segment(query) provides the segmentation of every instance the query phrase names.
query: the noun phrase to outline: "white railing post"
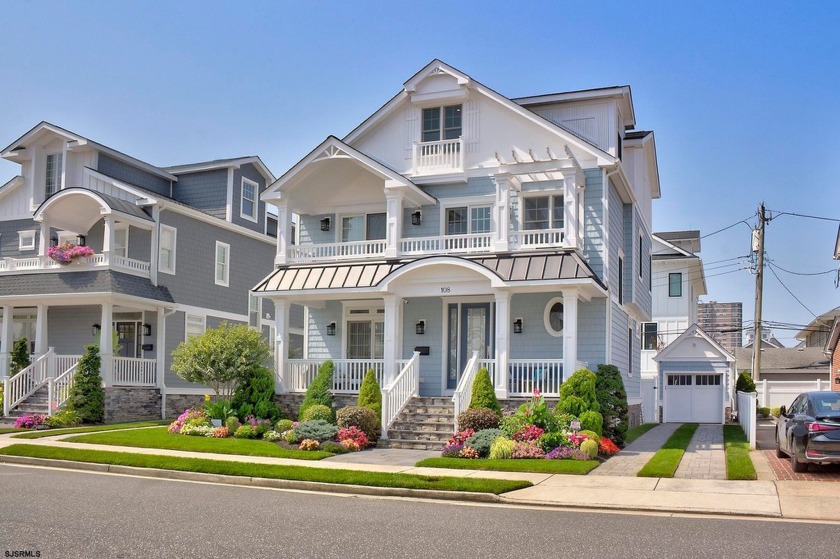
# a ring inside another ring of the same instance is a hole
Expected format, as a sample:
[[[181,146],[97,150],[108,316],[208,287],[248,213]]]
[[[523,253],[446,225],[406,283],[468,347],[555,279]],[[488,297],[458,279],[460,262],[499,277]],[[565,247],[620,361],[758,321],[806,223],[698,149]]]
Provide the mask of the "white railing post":
[[[472,385],[478,369],[479,352],[475,351],[465,367],[465,368],[452,399],[454,406],[455,419],[468,407],[472,394]]]
[[[382,399],[381,434],[383,439],[388,439],[388,430],[407,403],[415,396],[419,394],[419,352],[414,352],[412,358],[402,369],[397,377],[388,385],[381,389]]]
[[[9,410],[10,395],[9,390],[9,379],[3,379],[2,381],[4,390],[3,409],[3,417],[8,416]]]

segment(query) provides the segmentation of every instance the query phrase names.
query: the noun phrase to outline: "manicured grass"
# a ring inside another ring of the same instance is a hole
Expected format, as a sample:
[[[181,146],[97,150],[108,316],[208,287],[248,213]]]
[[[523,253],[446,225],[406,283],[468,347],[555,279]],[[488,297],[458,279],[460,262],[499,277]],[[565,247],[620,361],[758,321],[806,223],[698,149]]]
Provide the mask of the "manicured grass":
[[[628,445],[655,427],[659,425],[658,423],[647,423],[636,426],[628,431],[624,442]]]
[[[170,421],[147,421],[145,422],[139,422],[125,423],[106,425],[98,425],[73,428],[38,430],[37,431],[25,430],[29,432],[19,435],[12,436],[12,438],[29,439],[37,439],[59,435],[79,433],[87,433],[116,430],[132,429],[146,427],[151,427],[165,425],[169,425]]]
[[[2,427],[4,428],[0,428],[0,434],[5,434],[9,433],[18,432],[28,431],[28,429],[17,428],[9,427]]]
[[[637,476],[642,477],[655,477],[672,478],[694,433],[698,427],[697,423],[691,424],[684,424],[677,429],[665,443],[662,448],[658,451],[638,473]]]
[[[411,475],[407,474],[316,468],[301,466],[269,465],[201,459],[145,455],[118,452],[74,449],[51,446],[16,444],[0,450],[0,455],[6,455],[53,459],[92,463],[129,466],[236,476],[383,487],[475,492],[498,494],[531,486],[531,482],[504,480]]]
[[[137,447],[225,454],[234,454],[246,456],[261,456],[310,460],[318,460],[334,454],[321,451],[306,451],[286,449],[274,443],[259,440],[228,438],[213,438],[194,436],[177,435],[168,433],[167,428],[160,428],[122,431],[75,436],[65,440],[70,442]]]
[[[731,425],[724,425],[723,430],[725,445],[727,479],[732,480],[754,480],[758,478],[751,458],[749,454],[749,441],[741,426],[736,424]]]
[[[538,473],[563,474],[585,475],[598,466],[600,462],[593,460],[582,461],[576,460],[517,459],[503,460],[479,459],[445,458],[429,458],[416,463],[417,467],[462,469],[523,472]]]

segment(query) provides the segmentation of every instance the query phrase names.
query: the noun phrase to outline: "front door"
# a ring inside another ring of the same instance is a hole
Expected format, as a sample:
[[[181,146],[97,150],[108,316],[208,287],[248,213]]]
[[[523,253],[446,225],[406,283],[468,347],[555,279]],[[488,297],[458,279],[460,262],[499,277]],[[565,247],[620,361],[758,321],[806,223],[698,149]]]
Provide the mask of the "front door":
[[[447,389],[452,390],[456,389],[462,371],[476,350],[480,359],[488,358],[493,355],[491,319],[491,303],[462,303],[460,304],[449,304],[448,311],[448,338],[449,342],[448,355]]]
[[[115,348],[115,354],[121,357],[135,358],[140,357],[140,350],[141,350],[139,337],[140,323],[132,321],[120,321],[114,323],[117,336]]]

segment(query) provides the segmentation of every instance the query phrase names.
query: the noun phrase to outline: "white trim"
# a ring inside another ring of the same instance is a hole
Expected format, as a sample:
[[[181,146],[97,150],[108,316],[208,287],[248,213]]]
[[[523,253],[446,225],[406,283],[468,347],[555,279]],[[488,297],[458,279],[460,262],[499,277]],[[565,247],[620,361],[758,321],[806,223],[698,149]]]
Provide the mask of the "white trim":
[[[158,272],[175,275],[176,271],[177,234],[177,229],[174,227],[160,223],[160,227],[159,236],[161,241],[162,241],[164,231],[172,232],[172,243],[170,263],[170,268],[165,268],[161,263],[161,256],[164,249],[163,243],[159,242],[158,255]]]
[[[230,245],[216,240],[214,254],[214,274],[215,284],[220,286],[229,287],[229,280],[231,263],[230,260],[231,256]],[[223,247],[225,258],[223,264],[224,264],[224,277],[220,279],[218,273],[218,267],[222,262],[219,261],[219,249]]]
[[[37,231],[33,230],[28,230],[26,231],[18,231],[19,240],[19,244],[18,251],[32,251],[36,249],[36,235]]]
[[[560,303],[563,307],[563,313],[564,327],[565,325],[565,299],[562,297],[553,297],[546,304],[543,315],[544,326],[548,334],[554,337],[562,338],[564,328],[556,332],[550,325],[550,313],[551,309],[555,304]]]
[[[467,207],[467,218],[468,230],[466,234],[473,234],[472,227],[472,208],[489,208],[490,212],[490,229],[484,233],[495,233],[494,228],[494,220],[493,211],[495,195],[489,195],[481,197],[442,199],[439,205],[440,217],[440,225],[439,232],[440,236],[447,236],[446,230],[448,225],[447,214],[447,210],[460,207]]]
[[[240,314],[203,307],[191,306],[193,305],[176,304],[174,307],[176,312],[182,312],[192,314],[204,314],[204,315],[224,320],[247,324],[249,323],[249,316],[246,314]]]
[[[249,221],[257,223],[258,221],[259,194],[259,184],[256,182],[243,176],[241,179],[240,192],[240,217]],[[245,214],[242,209],[244,204],[245,199],[244,195],[246,182],[253,187],[253,214]]]
[[[201,333],[194,334],[196,336],[201,335],[206,331],[207,315],[205,314],[189,313],[185,312],[184,321],[184,335],[183,340],[186,341],[189,339],[188,332],[190,324],[190,317],[200,319],[203,328]],[[196,327],[198,321],[196,321]]]
[[[113,254],[117,254],[116,250],[117,246],[116,241],[117,231],[125,231],[125,254],[121,254],[119,255],[128,258],[129,250],[129,236],[130,228],[127,223],[118,223],[114,225],[114,244],[112,247]]]
[[[227,171],[227,178],[226,201],[226,221],[232,222],[232,206],[233,190],[234,168],[230,167]]]
[[[563,202],[562,208],[564,209],[565,199],[565,192],[563,187],[557,189],[538,191],[520,192],[518,197],[520,201],[517,223],[519,232],[532,231],[540,231],[540,229],[530,229],[526,230],[524,227],[524,217],[525,211],[524,200],[530,198],[549,198],[548,215],[548,229],[561,229],[554,222],[553,209],[554,211],[554,198],[559,197]],[[565,212],[563,218],[563,227],[565,227]]]
[[[128,193],[138,197],[142,201],[144,205],[150,205],[156,203],[157,199],[153,197],[151,192],[142,191],[120,180],[101,173],[89,167],[85,166],[83,172],[90,175],[92,177],[110,184],[119,189],[123,190]],[[100,192],[94,191],[96,193]]]

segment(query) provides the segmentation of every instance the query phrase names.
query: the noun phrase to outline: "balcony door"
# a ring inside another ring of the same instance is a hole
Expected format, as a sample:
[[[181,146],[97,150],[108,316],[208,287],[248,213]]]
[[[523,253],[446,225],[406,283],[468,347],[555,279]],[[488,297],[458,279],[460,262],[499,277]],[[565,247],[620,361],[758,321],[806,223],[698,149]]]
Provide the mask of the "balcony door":
[[[490,358],[493,354],[493,337],[491,317],[491,303],[454,303],[448,305],[448,354],[447,389],[452,391],[456,388],[465,367],[476,350],[480,359]]]

